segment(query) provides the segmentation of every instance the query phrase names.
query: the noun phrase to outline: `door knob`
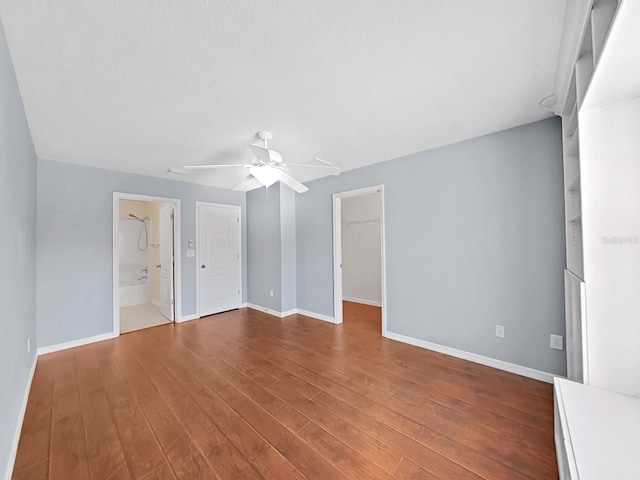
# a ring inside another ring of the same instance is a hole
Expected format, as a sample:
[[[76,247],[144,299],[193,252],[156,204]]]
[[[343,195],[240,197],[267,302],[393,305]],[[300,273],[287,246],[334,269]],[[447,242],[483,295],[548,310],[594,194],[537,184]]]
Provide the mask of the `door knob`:
[[[202,263],[201,268],[204,269],[205,267],[204,263],[203,265]]]

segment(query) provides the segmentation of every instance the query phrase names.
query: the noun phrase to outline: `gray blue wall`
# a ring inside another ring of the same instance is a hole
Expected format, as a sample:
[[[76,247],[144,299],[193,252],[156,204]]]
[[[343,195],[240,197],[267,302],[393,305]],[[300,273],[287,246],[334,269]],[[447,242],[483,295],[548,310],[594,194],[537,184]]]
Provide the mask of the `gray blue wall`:
[[[564,242],[562,153],[560,119],[554,118],[344,173],[308,183],[310,191],[296,198],[297,256],[297,308],[333,316],[332,239],[332,193],[384,183],[385,201],[388,331],[557,374],[565,374],[565,352],[549,349],[549,333],[565,335],[563,292]],[[495,337],[495,324],[505,325],[505,339]]]
[[[248,274],[249,281],[248,298],[248,303],[267,308],[276,311],[281,311],[281,276],[282,272],[281,253],[280,198],[280,185],[276,184],[267,189],[261,188],[247,192],[246,197],[247,206]],[[271,289],[274,293],[273,297],[268,296]]]
[[[181,199],[182,253],[182,316],[196,314],[195,257],[185,257],[189,239],[196,240],[195,225],[195,201],[201,201],[242,206],[242,257],[246,260],[246,215],[245,194],[201,185],[44,160],[38,161],[37,322],[38,346],[46,346],[112,332],[112,286],[113,192],[120,192]],[[243,265],[243,301],[246,301],[247,279],[247,261]]]
[[[286,312],[296,308],[296,235],[295,192],[289,188],[280,184],[276,184],[267,189],[261,188],[247,193],[247,203],[248,217],[247,226],[248,248],[248,276],[249,280],[248,303],[258,307],[262,307],[278,312]],[[274,294],[272,298],[269,294],[271,289]]]
[[[0,263],[3,273],[0,277],[0,303],[2,310],[0,324],[0,477],[4,478],[6,472],[10,467],[9,463],[29,375],[36,351],[35,267],[36,243],[36,156],[2,26],[0,23],[0,206],[0,223],[2,230],[0,237]],[[27,351],[27,338],[31,338],[31,352]]]

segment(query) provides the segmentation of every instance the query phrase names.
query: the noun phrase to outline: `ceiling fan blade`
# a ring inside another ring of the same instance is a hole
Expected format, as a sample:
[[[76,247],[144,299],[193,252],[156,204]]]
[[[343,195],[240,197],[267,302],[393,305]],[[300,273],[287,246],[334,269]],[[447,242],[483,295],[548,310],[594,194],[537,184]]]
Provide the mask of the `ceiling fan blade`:
[[[294,164],[286,163],[287,168],[310,168],[319,169],[330,175],[340,175],[340,168],[336,166],[332,165],[323,165],[301,164]]]
[[[268,164],[271,162],[270,154],[269,153],[269,149],[261,145],[255,144],[249,144],[250,148],[258,160],[263,163]]]
[[[312,160],[315,161],[316,161],[328,166],[334,166],[334,164],[330,162],[324,160],[317,157],[316,157]]]
[[[244,191],[244,192],[252,190],[259,188],[263,186],[256,178],[250,175],[245,178],[244,180],[231,189],[234,191]]]
[[[280,176],[278,180],[288,186],[298,193],[303,193],[309,190],[308,188],[300,182],[286,173],[284,171]]]
[[[235,164],[207,164],[205,165],[195,165],[185,166],[182,168],[187,169],[191,169],[195,170],[200,169],[207,169],[222,168],[237,167],[248,168],[252,166],[253,165]]]

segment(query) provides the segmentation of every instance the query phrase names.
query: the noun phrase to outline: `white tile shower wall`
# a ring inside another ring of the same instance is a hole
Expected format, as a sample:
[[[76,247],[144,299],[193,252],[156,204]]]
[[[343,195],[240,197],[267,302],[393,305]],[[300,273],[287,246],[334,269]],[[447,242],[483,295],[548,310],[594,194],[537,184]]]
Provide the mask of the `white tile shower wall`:
[[[151,278],[151,250],[150,243],[151,221],[145,221],[145,225],[135,219],[121,219],[119,220],[118,243],[118,254],[119,260],[120,282],[120,287],[142,283],[145,279],[139,277],[144,277]],[[145,227],[148,235],[148,241],[145,241]],[[146,267],[147,271],[143,271]]]

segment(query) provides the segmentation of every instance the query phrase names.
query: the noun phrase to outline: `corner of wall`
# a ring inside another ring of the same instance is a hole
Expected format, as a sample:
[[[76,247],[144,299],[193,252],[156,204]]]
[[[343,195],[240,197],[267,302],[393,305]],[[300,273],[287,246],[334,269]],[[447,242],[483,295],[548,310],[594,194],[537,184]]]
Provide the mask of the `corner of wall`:
[[[0,125],[0,202],[3,206],[0,216],[3,233],[0,237],[0,263],[9,281],[0,290],[0,301],[5,319],[0,337],[0,363],[6,372],[0,391],[0,410],[3,420],[0,424],[0,476],[11,477],[27,399],[35,366],[36,332],[36,223],[37,159],[22,99],[3,28],[0,21]]]

